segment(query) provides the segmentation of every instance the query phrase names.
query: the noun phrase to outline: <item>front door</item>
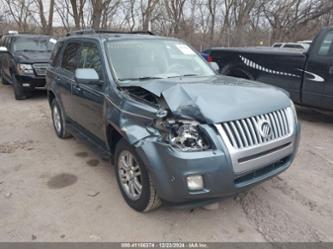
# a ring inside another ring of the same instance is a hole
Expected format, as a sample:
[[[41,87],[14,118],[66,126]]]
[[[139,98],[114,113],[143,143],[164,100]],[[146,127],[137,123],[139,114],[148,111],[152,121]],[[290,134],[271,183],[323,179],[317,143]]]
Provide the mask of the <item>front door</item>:
[[[76,82],[72,87],[72,97],[73,107],[75,114],[75,122],[80,126],[97,142],[104,143],[105,133],[103,120],[104,87],[105,76],[102,64],[102,59],[98,43],[92,42],[83,42],[80,52],[77,68],[84,69],[84,68],[95,69],[99,76],[100,80],[100,84],[87,84],[80,82]]]
[[[303,92],[302,99],[303,104],[315,107],[329,109],[333,109],[333,28],[322,30],[317,37],[314,42],[309,54],[309,58],[304,72],[303,88]]]
[[[72,104],[71,93],[72,85],[75,83],[74,78],[74,72],[77,67],[78,63],[78,58],[80,50],[81,43],[78,41],[72,41],[67,43],[63,53],[61,67],[57,70],[55,78],[58,88],[58,95],[61,99],[61,102],[63,106],[64,112],[68,120],[68,117],[72,122],[75,118],[74,111]]]

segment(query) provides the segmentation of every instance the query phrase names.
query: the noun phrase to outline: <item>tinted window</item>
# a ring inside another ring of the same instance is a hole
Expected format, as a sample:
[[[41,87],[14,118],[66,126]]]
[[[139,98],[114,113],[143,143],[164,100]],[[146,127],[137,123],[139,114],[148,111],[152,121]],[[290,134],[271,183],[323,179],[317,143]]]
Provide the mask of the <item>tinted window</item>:
[[[51,42],[55,39],[51,39],[48,37],[16,37],[13,43],[13,51],[52,51],[54,46],[54,42]]]
[[[101,58],[97,45],[94,43],[85,42],[84,44],[83,42],[80,52],[78,67],[79,68],[88,68],[95,69],[101,79],[103,79],[102,61]]]
[[[63,42],[58,42],[55,47],[52,53],[51,58],[51,64],[52,66],[56,66],[59,65],[60,56],[61,54],[61,49],[63,45]]]
[[[329,56],[330,54],[330,49],[332,45],[333,39],[333,31],[331,31],[327,33],[319,49],[318,54],[318,55],[325,56]]]
[[[77,59],[80,47],[80,43],[76,42],[70,42],[65,49],[63,55],[62,64],[62,68],[66,69],[69,71],[74,72],[77,67],[78,63],[78,61]]]

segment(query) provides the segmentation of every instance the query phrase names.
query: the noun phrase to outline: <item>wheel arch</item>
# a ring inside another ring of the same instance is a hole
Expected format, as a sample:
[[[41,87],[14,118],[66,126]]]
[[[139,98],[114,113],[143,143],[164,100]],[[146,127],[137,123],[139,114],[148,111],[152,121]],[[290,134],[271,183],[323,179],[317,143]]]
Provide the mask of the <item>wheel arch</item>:
[[[52,102],[56,97],[54,93],[52,92],[54,91],[48,91],[47,96],[48,94],[48,102],[51,107]]]
[[[113,164],[114,162],[114,158],[116,147],[119,141],[124,137],[112,124],[108,124],[106,128],[106,133],[107,143],[111,154],[111,158]]]
[[[246,79],[251,80],[255,80],[255,77],[247,70],[241,65],[239,64],[230,64],[226,66],[221,70],[222,75],[223,74],[229,76]]]

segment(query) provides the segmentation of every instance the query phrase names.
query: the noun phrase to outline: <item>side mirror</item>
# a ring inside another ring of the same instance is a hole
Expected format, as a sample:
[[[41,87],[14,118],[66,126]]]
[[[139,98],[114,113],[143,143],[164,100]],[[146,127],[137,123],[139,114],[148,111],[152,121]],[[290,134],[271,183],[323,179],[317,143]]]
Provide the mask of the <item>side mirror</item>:
[[[219,65],[215,62],[209,62],[210,67],[217,73],[219,73],[220,69]]]
[[[89,68],[84,69],[80,68],[75,70],[75,79],[78,83],[87,84],[93,84],[100,85],[99,76],[95,69]]]
[[[9,50],[5,47],[1,46],[0,49],[0,53],[7,53],[8,51]]]

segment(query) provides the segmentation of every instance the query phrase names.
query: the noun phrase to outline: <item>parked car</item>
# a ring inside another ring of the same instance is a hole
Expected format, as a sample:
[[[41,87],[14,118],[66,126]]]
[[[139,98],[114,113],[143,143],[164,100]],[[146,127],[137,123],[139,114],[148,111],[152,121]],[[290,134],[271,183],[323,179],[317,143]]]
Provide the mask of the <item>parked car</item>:
[[[103,154],[110,156],[121,193],[128,205],[138,211],[144,212],[156,208],[163,202],[178,205],[200,205],[234,195],[284,171],[291,165],[297,149],[299,137],[299,125],[293,104],[285,92],[277,88],[255,82],[217,75],[199,53],[181,40],[156,36],[149,34],[85,31],[79,31],[68,35],[57,43],[52,56],[52,62],[47,73],[48,100],[51,108],[53,124],[58,137],[65,138],[74,135],[82,138],[93,145]]]
[[[27,98],[34,89],[38,87],[45,87],[45,80],[46,70],[48,66],[52,50],[56,41],[53,37],[43,35],[21,34],[15,33],[11,33],[3,36],[0,42],[0,74],[3,84],[9,84],[13,85],[16,100],[21,100]]]
[[[212,48],[210,54],[210,60],[219,64],[220,69],[220,73],[231,76],[264,82],[284,89],[288,91],[293,101],[298,104],[301,105],[324,110],[333,111],[333,27],[329,27],[321,30],[314,40],[308,52],[271,49],[267,48],[235,48],[231,49],[221,48]]]
[[[272,46],[272,47],[277,48],[282,48],[297,49],[301,49],[305,51],[309,49],[310,45],[311,44],[303,43],[293,43],[290,42],[286,43],[274,43]]]

